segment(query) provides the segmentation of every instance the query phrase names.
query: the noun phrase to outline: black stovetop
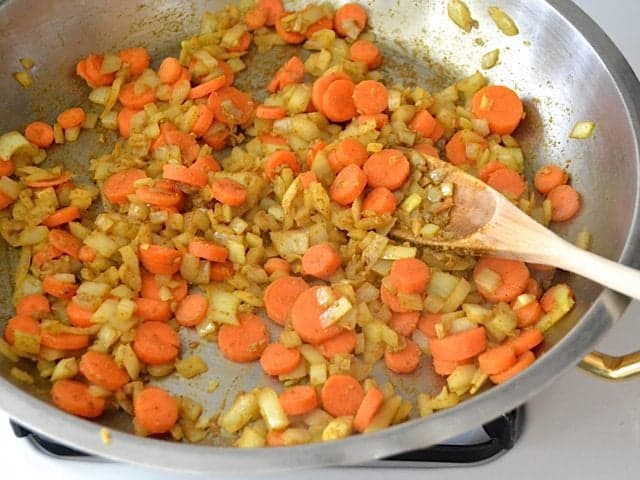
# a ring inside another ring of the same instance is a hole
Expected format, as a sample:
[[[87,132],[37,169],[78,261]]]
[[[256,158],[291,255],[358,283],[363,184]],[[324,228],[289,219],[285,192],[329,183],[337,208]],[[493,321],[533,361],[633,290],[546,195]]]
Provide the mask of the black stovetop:
[[[466,466],[486,462],[496,458],[513,447],[521,434],[524,423],[524,407],[520,407],[495,419],[479,428],[472,437],[471,441],[460,439],[427,448],[411,451],[396,455],[376,461],[365,466],[381,466],[386,467],[395,465],[406,467]],[[83,452],[70,448],[45,438],[31,431],[12,420],[11,425],[16,436],[20,438],[26,438],[32,445],[45,454],[62,459],[73,460],[101,460]],[[480,432],[482,438],[478,439]]]

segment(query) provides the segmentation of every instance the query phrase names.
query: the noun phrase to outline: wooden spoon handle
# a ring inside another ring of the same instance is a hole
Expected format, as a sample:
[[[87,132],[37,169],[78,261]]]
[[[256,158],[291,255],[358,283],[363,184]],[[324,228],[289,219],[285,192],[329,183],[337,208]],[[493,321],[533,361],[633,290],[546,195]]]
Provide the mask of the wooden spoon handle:
[[[604,258],[590,252],[581,249],[563,240],[556,245],[560,248],[555,252],[553,264],[562,269],[570,271],[632,298],[640,299],[640,271]]]

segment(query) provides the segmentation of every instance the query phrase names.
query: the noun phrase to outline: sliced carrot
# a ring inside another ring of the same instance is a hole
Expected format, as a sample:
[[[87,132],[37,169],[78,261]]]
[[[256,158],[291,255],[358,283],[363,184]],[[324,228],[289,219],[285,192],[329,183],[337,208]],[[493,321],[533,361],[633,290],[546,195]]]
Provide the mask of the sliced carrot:
[[[424,109],[416,113],[412,120],[409,126],[412,130],[421,134],[425,138],[430,138],[434,131],[437,125],[437,121],[431,114],[428,110]]]
[[[99,416],[104,412],[106,405],[106,400],[101,397],[97,397],[92,395],[87,385],[83,383],[73,380],[65,379],[56,381],[51,388],[51,397],[53,402],[57,407],[66,412],[80,417],[89,418],[95,418]]]
[[[210,277],[212,281],[221,282],[233,277],[235,271],[232,263],[228,261],[225,262],[217,263],[212,263],[210,267]]]
[[[209,97],[207,104],[213,111],[216,119],[220,122],[229,125],[243,125],[250,121],[254,108],[254,104],[249,95],[233,87],[227,86],[212,93]]]
[[[60,209],[50,215],[41,222],[45,227],[54,228],[66,224],[81,217],[81,212],[77,207],[69,206]]]
[[[477,177],[484,182],[488,182],[490,175],[499,170],[507,168],[504,164],[498,161],[492,160],[477,172]]]
[[[536,298],[540,298],[542,291],[539,283],[536,279],[532,278],[530,278],[527,283],[527,286],[525,292],[526,293],[534,295]]]
[[[417,327],[420,317],[420,312],[408,312],[402,313],[398,312],[394,312],[391,317],[390,326],[397,332],[406,337],[409,337]]]
[[[289,263],[285,260],[278,257],[268,258],[263,267],[263,268],[268,275],[271,275],[277,271],[289,273],[290,269]],[[266,289],[265,294],[266,296]]]
[[[355,378],[349,375],[338,374],[330,376],[324,384],[321,391],[321,399],[323,408],[331,415],[335,417],[350,415],[355,415],[362,402],[365,395],[363,388]]]
[[[295,176],[300,170],[299,163],[296,156],[293,152],[286,150],[277,150],[269,155],[265,161],[265,174],[270,180],[274,180],[280,172],[281,168],[290,168],[293,172]]]
[[[228,359],[239,363],[250,362],[259,359],[262,353],[269,343],[269,333],[263,320],[259,317],[255,315],[247,313],[238,314],[239,325],[223,324],[220,328],[218,338],[218,346],[223,356]]]
[[[399,373],[403,374],[415,371],[419,364],[420,358],[420,350],[414,342],[406,338],[405,348],[399,351],[392,351],[388,349],[385,351],[384,358],[385,364],[389,370],[395,373]]]
[[[263,299],[266,312],[270,319],[280,325],[285,325],[294,303],[300,294],[310,287],[301,277],[285,276],[277,279],[270,283],[265,290]]]
[[[80,248],[82,245],[81,241],[73,235],[65,231],[58,229],[54,229],[49,232],[48,239],[50,244],[59,250],[77,259]]]
[[[246,12],[244,20],[246,25],[249,30],[256,30],[261,28],[265,25],[267,21],[268,15],[266,11],[257,7],[254,7]]]
[[[146,174],[143,170],[137,169],[129,169],[113,174],[104,181],[102,192],[106,199],[112,204],[122,204],[127,202],[129,195],[135,194],[135,189],[134,185],[136,181],[147,178]]]
[[[273,106],[261,105],[256,108],[256,117],[261,119],[272,120],[276,120],[284,118],[287,116],[287,111],[284,107]]]
[[[344,355],[352,353],[355,349],[357,340],[356,332],[353,330],[344,330],[343,332],[321,343],[318,348],[324,357],[331,360],[336,354]]]
[[[270,26],[274,26],[277,20],[284,12],[284,8],[282,0],[259,0],[257,8],[267,13],[267,18],[264,25]]]
[[[378,187],[370,191],[364,199],[362,205],[362,211],[365,212],[369,211],[374,212],[379,215],[388,214],[392,215],[395,212],[397,205],[396,199],[392,192],[386,187]]]
[[[168,164],[163,165],[163,172],[162,176],[163,178],[184,184],[199,187],[205,187],[208,183],[208,176],[206,172],[201,169],[197,168],[186,167],[182,165]]]
[[[365,163],[364,168],[364,172],[367,177],[367,183],[371,188],[380,187],[385,187],[391,190],[395,190],[401,187],[408,178],[410,170],[410,165],[408,160],[404,154],[400,151],[392,149],[386,149],[379,152],[372,154]]]
[[[182,157],[184,163],[188,164],[194,161],[198,157],[200,150],[199,144],[194,136],[178,130],[173,124],[166,122],[161,125],[161,136],[167,145],[175,145],[179,147]]]
[[[226,49],[230,52],[245,52],[249,49],[252,39],[252,35],[248,32],[244,32],[238,40],[236,44]]]
[[[49,179],[36,181],[25,181],[26,185],[32,188],[42,188],[53,187],[64,184],[70,180],[74,176],[69,172],[65,172],[58,177]]]
[[[214,114],[205,104],[201,104],[197,106],[199,110],[199,115],[191,130],[197,137],[204,135],[212,125],[214,118]]]
[[[526,289],[530,275],[527,267],[523,262],[492,257],[484,256],[477,263],[474,269],[473,277],[479,292],[484,298],[494,303],[503,302],[511,302]],[[488,269],[498,274],[501,278],[501,282],[494,291],[490,291],[481,285],[476,281],[482,273],[483,269]]]
[[[457,362],[471,358],[483,352],[486,348],[486,333],[484,327],[481,326],[442,338],[431,338],[429,344],[433,357],[442,360]]]
[[[232,206],[239,206],[245,203],[247,196],[247,190],[243,185],[229,178],[220,178],[222,179],[217,179],[210,185],[212,198],[221,203]]]
[[[461,165],[472,164],[474,160],[468,159],[466,151],[466,144],[464,141],[464,130],[458,131],[450,138],[445,147],[445,153],[448,161],[455,165]],[[484,140],[478,143],[482,148],[486,148],[487,144]]]
[[[381,114],[369,115],[359,115],[357,119],[360,126],[369,122],[375,122],[375,129],[379,130],[389,123],[389,118],[387,114]]]
[[[41,341],[41,345],[48,348],[59,350],[78,350],[88,346],[90,340],[89,335],[85,335],[68,333],[58,333],[54,334],[44,330],[40,333]]]
[[[490,85],[482,88],[473,95],[471,109],[476,116],[487,120],[491,133],[502,135],[507,135],[512,133],[518,126],[524,114],[523,104],[516,93],[507,87],[498,85]]]
[[[214,262],[223,262],[227,260],[229,252],[227,248],[200,237],[194,237],[190,242],[188,248],[189,253],[203,259]]]
[[[16,311],[17,315],[28,316],[38,319],[50,313],[51,309],[50,303],[46,296],[39,294],[30,294],[21,297],[16,306]]]
[[[304,76],[304,65],[301,59],[297,56],[293,56],[278,70],[271,81],[267,86],[267,90],[272,93],[278,92],[287,86],[296,83],[302,83]]]
[[[298,349],[294,348],[288,348],[277,341],[276,343],[271,343],[264,349],[260,358],[260,364],[265,373],[275,376],[287,374],[295,369],[299,364],[301,360],[301,355]]]
[[[68,301],[66,308],[66,313],[70,324],[76,327],[83,328],[88,327],[92,325],[91,318],[94,313],[90,310],[86,309],[79,306],[73,301]]]
[[[150,64],[150,57],[146,49],[142,47],[135,47],[133,48],[125,49],[118,52],[118,56],[122,61],[124,63],[129,65],[129,73],[134,77],[139,75],[149,68]]]
[[[520,198],[524,193],[526,189],[526,184],[521,175],[508,168],[502,168],[504,169],[499,169],[490,174],[487,181],[487,184],[504,195],[513,200]]]
[[[166,57],[162,61],[158,70],[158,76],[163,83],[168,84],[173,84],[178,81],[182,73],[182,67],[178,59],[174,57]]]
[[[308,188],[313,184],[318,182],[318,179],[316,175],[313,171],[308,171],[300,174],[299,177],[301,184],[304,189]]]
[[[65,110],[57,116],[57,122],[63,129],[67,129],[81,126],[85,120],[85,113],[83,109],[79,107],[69,108],[70,109]]]
[[[4,332],[4,336],[8,343],[12,345],[15,343],[15,332],[19,331],[26,334],[36,335],[40,335],[40,322],[32,316],[18,314],[8,320]]]
[[[143,298],[148,298],[156,300],[161,300],[160,295],[160,286],[156,277],[156,276],[146,272],[142,273],[142,283],[140,293]],[[172,276],[169,289],[173,299],[178,302],[182,300],[188,293],[188,284],[180,275],[176,274]]]
[[[140,202],[163,208],[176,207],[183,201],[183,193],[176,190],[169,190],[165,188],[160,188],[157,181],[155,186],[146,185],[135,189],[135,196]]]
[[[558,289],[564,289],[568,290],[568,294],[570,298],[575,298],[572,289],[566,284],[558,284],[549,288],[540,299],[540,303],[543,310],[548,313],[555,308],[555,296]]]
[[[535,328],[524,330],[516,337],[510,339],[505,343],[514,350],[516,355],[521,355],[527,351],[531,350],[543,342],[544,336],[541,331]]]
[[[129,381],[129,377],[126,371],[118,365],[112,356],[107,354],[94,351],[87,351],[81,358],[79,364],[79,370],[89,382],[111,391],[116,391],[121,389]]]
[[[142,110],[146,104],[153,103],[156,99],[155,91],[152,88],[148,87],[143,91],[136,94],[135,83],[131,82],[122,86],[118,98],[121,104],[125,107],[136,110]]]
[[[547,195],[547,199],[551,202],[552,208],[551,220],[557,222],[569,220],[576,215],[580,208],[581,204],[580,196],[574,188],[568,185],[559,185],[551,190]]]
[[[135,315],[143,321],[148,321],[167,322],[171,317],[171,308],[169,302],[156,299],[140,297],[135,299],[136,306]]]
[[[412,311],[407,307],[401,304],[397,294],[391,291],[382,284],[380,287],[380,298],[383,303],[389,307],[392,312],[405,313]]]
[[[367,40],[356,40],[351,46],[349,50],[349,57],[352,61],[365,63],[369,69],[374,69],[379,67],[382,62],[382,56],[379,48],[374,43]]]
[[[299,335],[303,341],[313,344],[319,344],[341,333],[344,330],[339,326],[335,324],[327,327],[323,327],[320,320],[320,315],[327,309],[320,306],[318,298],[320,287],[316,286],[307,289],[300,294],[294,303],[290,313],[291,324],[294,329]]]
[[[188,96],[189,99],[195,99],[202,98],[208,96],[214,92],[219,90],[226,86],[227,81],[224,75],[221,75],[217,77],[202,83],[192,88],[191,89]]]
[[[0,177],[3,176],[11,176],[15,171],[15,166],[14,162],[10,159],[8,160],[4,160],[0,159]]]
[[[337,173],[345,167],[352,164],[362,167],[367,159],[368,155],[366,148],[360,141],[352,138],[348,138],[339,142],[334,151],[335,155],[332,162],[330,158],[330,165],[333,171]]]
[[[537,300],[535,300],[523,307],[513,310],[517,317],[517,323],[519,328],[524,328],[535,324],[539,320],[543,313],[542,308]]]
[[[117,122],[118,120],[118,129],[121,136],[125,138],[129,138],[131,134],[131,120],[134,115],[140,111],[124,107],[118,112]]]
[[[287,142],[282,136],[265,133],[261,133],[259,136],[261,142],[266,145],[271,145],[286,146]]]
[[[308,27],[305,33],[305,37],[308,39],[312,37],[314,33],[323,30],[333,30],[333,17],[324,17],[312,24]]]
[[[321,243],[311,246],[304,254],[301,260],[302,270],[306,275],[310,275],[322,279],[327,280],[337,271],[341,264],[340,255],[333,246],[328,243]]]
[[[493,383],[498,384],[506,382],[508,380],[524,370],[535,361],[535,356],[532,352],[528,351],[520,355],[517,360],[515,364],[507,370],[496,375],[492,375],[489,377]]]
[[[285,442],[283,434],[284,434],[284,430],[268,430],[266,437],[266,444],[271,447],[280,447],[285,446]]]
[[[364,432],[367,427],[369,426],[375,415],[381,407],[384,400],[384,396],[381,390],[374,386],[372,386],[366,393],[355,415],[353,426],[356,431],[360,432]]]
[[[429,338],[433,338],[437,336],[436,331],[436,324],[442,321],[442,315],[438,313],[431,313],[427,312],[422,314],[418,323],[418,329]]]
[[[502,345],[487,350],[478,356],[479,367],[486,375],[492,375],[500,373],[512,367],[516,362],[516,354],[514,349],[508,345]]]
[[[182,253],[174,248],[165,247],[160,245],[154,245],[144,244],[140,246],[138,254],[142,265],[151,273],[159,275],[171,275],[178,272],[182,258]]]
[[[564,171],[557,166],[550,164],[542,167],[535,173],[534,180],[535,188],[541,193],[545,195],[558,186],[567,183],[567,176]]]
[[[382,113],[388,108],[388,91],[385,85],[380,82],[373,80],[364,80],[356,85],[353,91],[353,99],[358,113],[365,115],[373,115]]]
[[[91,54],[87,58],[80,61],[76,67],[76,73],[87,82],[88,85],[93,88],[101,86],[107,86],[112,84],[115,78],[115,73],[105,74],[100,73],[103,61],[103,56]]]
[[[316,408],[318,404],[317,393],[315,387],[308,385],[298,385],[286,389],[279,395],[279,401],[283,409],[287,415],[292,416],[303,415],[310,412]]]
[[[160,434],[168,432],[174,427],[178,419],[179,413],[178,403],[174,397],[164,390],[160,388],[152,386],[147,386],[140,391],[134,398],[134,414],[136,422],[149,433],[154,434]]]
[[[42,249],[36,252],[33,256],[32,261],[32,265],[40,268],[44,264],[62,256],[64,253],[50,244],[46,244]]]
[[[330,84],[337,80],[350,80],[349,76],[342,72],[332,72],[316,79],[312,87],[312,102],[317,111],[324,113],[323,108],[323,98]]]
[[[431,276],[430,268],[421,260],[414,258],[406,258],[393,261],[389,277],[392,284],[396,287],[398,291],[405,293],[423,293],[429,283]]]
[[[193,170],[196,170],[202,172],[207,175],[210,172],[217,172],[221,170],[220,166],[213,156],[209,155],[204,155],[197,157],[196,161],[189,167]]]
[[[290,44],[298,44],[303,43],[306,39],[305,35],[298,32],[287,30],[285,25],[284,20],[291,15],[291,12],[283,12],[277,19],[275,23],[275,29],[278,35],[286,42]]]
[[[354,99],[355,83],[350,79],[339,79],[332,82],[327,88],[322,97],[322,112],[330,121],[340,123],[350,121],[358,113]]]
[[[191,327],[198,325],[205,317],[208,309],[208,302],[206,296],[196,293],[188,295],[181,301],[176,310],[175,315],[176,319],[180,325]]]
[[[366,26],[367,22],[367,14],[363,7],[355,3],[348,3],[337,9],[334,16],[334,26],[336,31],[340,36],[355,39]]]
[[[355,164],[350,164],[343,168],[338,174],[331,185],[330,192],[331,199],[342,206],[348,206],[360,196],[364,190],[367,184],[367,177],[361,168]]]
[[[40,121],[36,121],[29,124],[25,129],[25,137],[33,144],[41,148],[48,148],[53,144],[54,140],[53,128],[48,124]]]
[[[0,210],[2,210],[6,208],[12,204],[15,200],[7,195],[3,192],[0,191]]]
[[[177,358],[180,346],[180,340],[177,334],[167,323],[154,321],[149,321],[141,324],[136,328],[133,344],[133,349],[137,357],[142,361],[151,365],[159,365],[171,362]]]
[[[231,134],[229,127],[222,123],[215,121],[202,137],[205,143],[210,146],[214,150],[222,150],[227,148]]]
[[[442,376],[450,375],[460,363],[459,362],[443,360],[435,358],[432,359],[435,373]]]

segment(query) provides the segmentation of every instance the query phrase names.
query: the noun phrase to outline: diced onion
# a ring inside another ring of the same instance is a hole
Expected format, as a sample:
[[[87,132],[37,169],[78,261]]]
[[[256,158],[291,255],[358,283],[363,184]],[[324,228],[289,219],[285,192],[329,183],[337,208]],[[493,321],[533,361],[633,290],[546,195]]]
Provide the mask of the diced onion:
[[[447,7],[447,12],[450,19],[460,28],[466,32],[470,32],[473,27],[477,26],[477,23],[471,16],[470,10],[466,4],[460,0],[449,0]]]
[[[578,121],[574,126],[569,136],[574,139],[587,139],[591,137],[595,128],[595,122],[591,121]]]
[[[499,53],[500,53],[499,49],[495,49],[489,52],[482,56],[481,67],[484,69],[490,69],[494,67],[497,63],[499,59]]]
[[[488,10],[489,14],[494,21],[496,25],[501,31],[504,34],[508,36],[513,36],[519,33],[517,26],[513,20],[501,9],[492,5]]]

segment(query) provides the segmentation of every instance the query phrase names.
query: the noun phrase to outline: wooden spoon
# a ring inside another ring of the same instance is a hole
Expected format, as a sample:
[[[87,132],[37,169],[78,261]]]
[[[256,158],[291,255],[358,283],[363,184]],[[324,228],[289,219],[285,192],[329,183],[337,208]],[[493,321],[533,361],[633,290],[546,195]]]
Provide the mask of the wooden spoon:
[[[402,229],[392,229],[391,234],[394,238],[444,250],[461,250],[467,253],[481,255],[487,254],[499,257],[554,266],[580,275],[633,298],[640,299],[640,272],[581,249],[564,240],[520,210],[504,196],[481,181],[453,165],[433,157],[426,157],[430,168],[445,171],[444,181],[452,183],[454,187],[453,198],[454,204],[450,213],[450,222],[445,230],[453,234],[452,239],[432,238],[422,238]]]

